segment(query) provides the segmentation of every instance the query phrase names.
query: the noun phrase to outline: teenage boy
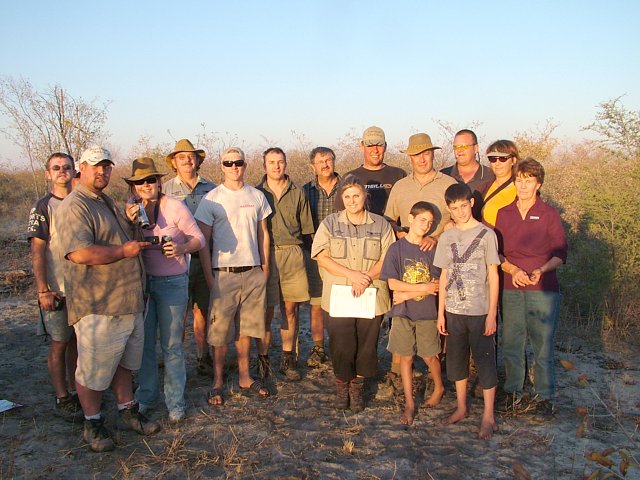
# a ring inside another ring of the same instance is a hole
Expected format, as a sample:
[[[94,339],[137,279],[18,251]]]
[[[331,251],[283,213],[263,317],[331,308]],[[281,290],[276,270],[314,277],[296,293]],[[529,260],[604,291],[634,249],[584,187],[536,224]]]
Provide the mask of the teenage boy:
[[[497,372],[495,360],[495,338],[499,281],[497,268],[500,263],[495,232],[472,217],[473,199],[471,189],[465,184],[450,185],[445,192],[445,201],[455,226],[442,234],[436,248],[434,265],[441,268],[439,291],[439,305],[437,325],[440,334],[448,336],[446,363],[448,378],[455,383],[457,399],[457,410],[443,423],[447,425],[455,423],[466,417],[467,411],[466,402],[470,349],[478,371],[479,381],[483,389],[484,409],[479,434],[480,439],[490,439],[497,428],[493,412],[497,382]]]
[[[413,381],[412,369],[413,365],[413,358],[416,354],[423,358],[433,376],[434,388],[432,395],[422,403],[424,408],[431,408],[439,404],[444,393],[440,363],[438,355],[441,351],[436,322],[438,312],[435,297],[439,287],[438,280],[441,271],[433,265],[434,250],[422,251],[420,247],[423,238],[430,230],[435,218],[434,208],[429,202],[420,201],[413,205],[408,215],[409,233],[391,245],[385,257],[380,278],[388,281],[389,288],[393,291],[393,307],[390,314],[393,318],[389,339],[388,351],[399,356],[402,381],[405,398],[405,409],[400,419],[402,424],[412,425],[415,414],[415,406],[412,387]]]

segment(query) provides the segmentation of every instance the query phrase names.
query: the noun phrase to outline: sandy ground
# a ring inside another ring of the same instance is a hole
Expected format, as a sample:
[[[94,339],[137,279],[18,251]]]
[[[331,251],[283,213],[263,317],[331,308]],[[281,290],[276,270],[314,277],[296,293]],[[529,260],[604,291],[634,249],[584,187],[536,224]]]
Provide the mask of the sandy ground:
[[[227,382],[226,403],[222,408],[207,406],[206,395],[211,379],[196,375],[192,339],[188,338],[187,420],[178,426],[168,425],[164,405],[157,408],[151,416],[162,421],[164,430],[151,438],[112,429],[118,447],[114,452],[99,454],[89,452],[82,439],[82,425],[67,423],[52,415],[53,401],[46,366],[47,344],[34,335],[37,311],[26,246],[24,241],[1,241],[0,292],[0,397],[25,405],[0,415],[0,478],[242,478],[379,479],[586,478],[600,468],[597,478],[640,478],[640,468],[633,463],[639,456],[640,390],[638,368],[638,340],[629,337],[622,341],[601,335],[585,326],[561,329],[557,341],[558,394],[555,417],[549,419],[525,412],[504,411],[498,405],[499,432],[489,441],[478,440],[477,433],[483,401],[470,395],[470,416],[455,426],[443,427],[439,423],[455,408],[455,395],[449,383],[443,403],[432,411],[419,410],[413,426],[407,428],[399,423],[403,399],[384,383],[382,374],[367,384],[367,409],[358,415],[333,410],[333,377],[330,367],[314,370],[303,368],[303,380],[291,385],[278,377],[272,387],[277,394],[266,400],[242,397],[237,390],[237,376],[232,372]],[[307,307],[302,308],[301,359],[307,358],[310,348]],[[385,336],[381,336],[379,348],[381,372],[389,363]],[[106,394],[108,424],[114,426],[116,414],[112,395]],[[419,375],[414,378],[419,404],[424,396],[425,376]],[[602,462],[612,461],[610,469],[587,456],[608,449]],[[631,460],[626,477],[619,472],[626,455]],[[279,354],[274,349],[271,362],[278,366]]]

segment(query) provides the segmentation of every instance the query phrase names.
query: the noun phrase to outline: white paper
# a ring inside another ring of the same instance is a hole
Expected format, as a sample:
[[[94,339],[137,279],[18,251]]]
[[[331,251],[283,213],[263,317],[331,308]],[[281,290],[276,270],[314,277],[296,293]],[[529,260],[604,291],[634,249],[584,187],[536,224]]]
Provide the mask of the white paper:
[[[0,413],[10,410],[14,408],[21,407],[22,405],[3,399],[1,400],[0,401]]]
[[[350,285],[337,285],[332,285],[330,300],[330,312],[331,317],[364,318],[375,318],[376,297],[377,289],[373,287],[366,288],[362,295],[358,297],[353,296]]]

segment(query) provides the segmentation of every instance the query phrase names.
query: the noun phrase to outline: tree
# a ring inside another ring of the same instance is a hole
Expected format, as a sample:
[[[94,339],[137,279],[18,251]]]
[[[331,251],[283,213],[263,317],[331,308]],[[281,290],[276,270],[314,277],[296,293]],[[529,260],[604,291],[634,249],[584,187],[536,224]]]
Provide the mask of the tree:
[[[59,85],[39,91],[33,87],[29,81],[22,78],[2,77],[0,81],[0,111],[8,120],[8,126],[0,130],[11,141],[21,149],[29,161],[33,179],[34,194],[41,196],[38,181],[38,173],[42,171],[46,159],[51,153],[59,151],[66,152],[76,159],[87,146],[104,140],[107,134],[104,128],[106,122],[108,102],[96,105],[97,100],[85,101],[81,97],[75,98]]]
[[[632,111],[625,108],[621,100],[622,96],[600,103],[599,106],[600,111],[596,115],[596,120],[589,125],[583,128],[583,130],[591,131],[597,134],[601,137],[600,143],[603,148],[612,152],[621,154],[628,158],[640,156],[640,111]]]
[[[514,135],[514,142],[516,143],[521,158],[531,157],[543,163],[551,158],[553,152],[559,143],[558,139],[552,136],[559,124],[548,118],[546,122],[543,126],[537,125],[535,129],[531,129],[523,132],[516,132]]]

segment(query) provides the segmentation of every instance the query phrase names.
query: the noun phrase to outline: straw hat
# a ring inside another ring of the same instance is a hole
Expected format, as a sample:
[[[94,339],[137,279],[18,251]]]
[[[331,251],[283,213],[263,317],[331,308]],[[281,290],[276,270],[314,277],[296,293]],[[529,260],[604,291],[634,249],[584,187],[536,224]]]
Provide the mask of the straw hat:
[[[166,162],[171,169],[173,169],[172,159],[177,153],[186,152],[194,152],[198,156],[199,160],[198,166],[202,164],[206,156],[205,151],[201,149],[195,149],[194,145],[187,139],[180,139],[175,145],[173,152],[166,156]]]

